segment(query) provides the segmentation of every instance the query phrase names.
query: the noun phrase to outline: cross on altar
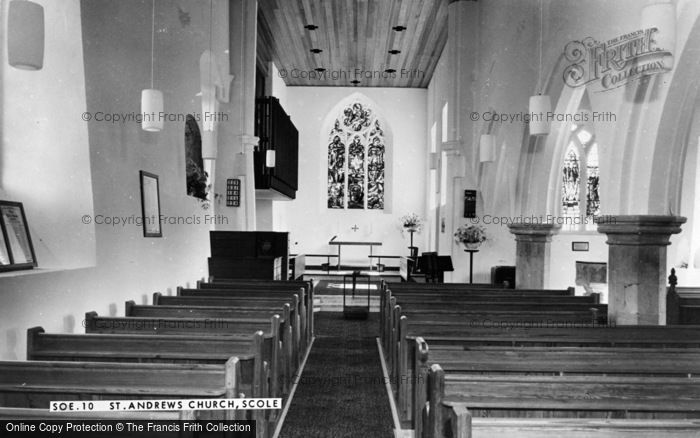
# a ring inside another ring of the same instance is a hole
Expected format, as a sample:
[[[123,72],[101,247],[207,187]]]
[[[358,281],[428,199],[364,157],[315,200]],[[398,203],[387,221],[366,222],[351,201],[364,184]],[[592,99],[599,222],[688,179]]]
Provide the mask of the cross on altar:
[[[356,225],[354,225],[351,229],[355,232],[359,230],[359,227]]]

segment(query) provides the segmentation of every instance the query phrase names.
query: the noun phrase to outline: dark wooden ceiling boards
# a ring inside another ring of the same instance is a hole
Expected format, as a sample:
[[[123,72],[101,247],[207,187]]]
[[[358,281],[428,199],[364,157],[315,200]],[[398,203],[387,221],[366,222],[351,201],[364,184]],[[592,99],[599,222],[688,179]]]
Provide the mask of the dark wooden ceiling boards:
[[[258,50],[266,58],[271,57],[288,86],[352,86],[351,80],[359,80],[358,86],[381,87],[427,87],[447,38],[447,0],[259,0]],[[309,25],[318,26],[315,30],[304,28]],[[393,30],[397,26],[406,27],[401,31]],[[399,50],[398,54],[390,54],[389,50]],[[313,53],[311,49],[320,49],[320,53]],[[394,69],[394,73],[387,73],[386,69]]]

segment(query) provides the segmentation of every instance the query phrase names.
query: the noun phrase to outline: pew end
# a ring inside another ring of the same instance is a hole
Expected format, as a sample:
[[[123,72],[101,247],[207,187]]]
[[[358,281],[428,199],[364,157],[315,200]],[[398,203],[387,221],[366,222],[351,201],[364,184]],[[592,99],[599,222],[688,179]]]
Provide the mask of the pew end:
[[[26,356],[27,360],[34,360],[34,354],[35,348],[37,341],[37,337],[41,334],[46,333],[42,326],[38,326],[27,329],[27,333]]]
[[[134,300],[129,300],[125,302],[125,311],[124,315],[127,316],[131,316],[133,313],[133,309],[136,304]]]
[[[84,325],[86,332],[87,334],[91,328],[94,328],[96,319],[98,317],[98,313],[95,311],[89,311],[91,312],[86,312],[85,317]]]

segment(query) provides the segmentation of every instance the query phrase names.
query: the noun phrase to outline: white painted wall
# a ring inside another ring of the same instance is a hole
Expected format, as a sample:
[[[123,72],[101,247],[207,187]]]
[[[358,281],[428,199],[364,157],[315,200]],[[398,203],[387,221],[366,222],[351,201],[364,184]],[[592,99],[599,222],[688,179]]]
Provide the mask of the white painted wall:
[[[208,232],[212,226],[203,222],[212,210],[203,210],[199,201],[186,195],[184,144],[184,122],[166,122],[162,133],[147,133],[136,123],[83,122],[82,112],[126,113],[139,111],[141,90],[150,84],[150,36],[151,2],[95,0],[87,2],[38,0],[45,6],[46,46],[44,69],[37,72],[10,71],[2,57],[2,144],[0,151],[1,196],[24,202],[41,270],[0,274],[0,359],[25,359],[27,328],[41,325],[49,332],[82,333],[85,312],[94,310],[103,315],[122,315],[126,299],[150,304],[152,292],[172,293],[178,285],[186,286],[207,275],[206,259],[209,254]],[[168,37],[158,37],[156,57],[156,86],[164,91],[165,111],[174,114],[201,113],[199,68],[198,59],[209,43],[209,2],[195,1],[180,6],[191,15],[187,27],[179,21],[178,5],[157,2],[159,28],[167,30]],[[139,169],[160,175],[161,213],[172,219],[200,220],[200,224],[163,224],[163,238],[144,238],[141,226],[84,225],[82,215],[141,217]]]
[[[402,237],[398,219],[405,214],[413,212],[423,215],[425,203],[427,130],[426,125],[427,91],[422,89],[301,87],[287,87],[285,109],[290,115],[300,134],[299,189],[296,200],[286,204],[286,222],[290,231],[291,251],[299,253],[322,253],[335,252],[335,248],[326,243],[337,234],[339,240],[375,240],[384,242],[384,246],[376,252],[393,255],[408,255],[408,237]],[[323,131],[323,125],[330,111],[341,101],[357,91],[376,104],[374,108],[387,122],[392,144],[387,147],[386,187],[387,197],[384,211],[360,210],[340,210],[327,208],[327,152],[328,132]],[[343,247],[343,262],[350,261],[368,263],[366,247],[355,248]],[[423,235],[418,235],[415,242],[421,249],[425,250]],[[358,232],[351,229],[354,225],[358,227]]]

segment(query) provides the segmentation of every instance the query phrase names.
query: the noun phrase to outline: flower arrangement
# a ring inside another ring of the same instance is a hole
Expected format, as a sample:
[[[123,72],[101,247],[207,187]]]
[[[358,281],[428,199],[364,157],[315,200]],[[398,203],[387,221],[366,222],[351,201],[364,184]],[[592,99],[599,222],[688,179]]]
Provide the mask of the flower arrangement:
[[[404,230],[409,231],[420,232],[423,224],[421,219],[416,213],[411,213],[400,218],[400,221]]]
[[[467,245],[468,244],[479,244],[487,240],[485,229],[481,226],[475,225],[463,225],[458,228],[456,233],[454,235],[457,242]]]

